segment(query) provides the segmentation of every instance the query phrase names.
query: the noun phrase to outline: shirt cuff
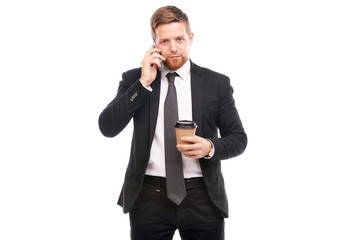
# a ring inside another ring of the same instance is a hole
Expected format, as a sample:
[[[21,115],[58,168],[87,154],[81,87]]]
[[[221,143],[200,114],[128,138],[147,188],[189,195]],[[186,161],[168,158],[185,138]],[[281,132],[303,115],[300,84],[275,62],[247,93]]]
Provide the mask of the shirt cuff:
[[[150,87],[152,86],[146,87],[140,80],[140,78],[139,80],[140,82],[144,88],[151,92],[154,90]]]
[[[215,148],[213,142],[209,139],[205,139],[207,140],[211,143],[212,147],[212,148],[208,155],[203,158],[207,159],[211,159],[214,155],[215,151]]]

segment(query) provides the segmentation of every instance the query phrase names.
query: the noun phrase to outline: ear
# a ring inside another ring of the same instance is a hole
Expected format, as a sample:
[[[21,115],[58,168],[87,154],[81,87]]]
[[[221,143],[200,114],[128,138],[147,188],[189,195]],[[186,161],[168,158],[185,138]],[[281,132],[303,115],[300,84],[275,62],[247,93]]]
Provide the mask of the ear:
[[[190,42],[190,46],[193,42],[194,36],[193,32],[191,32],[189,38]]]

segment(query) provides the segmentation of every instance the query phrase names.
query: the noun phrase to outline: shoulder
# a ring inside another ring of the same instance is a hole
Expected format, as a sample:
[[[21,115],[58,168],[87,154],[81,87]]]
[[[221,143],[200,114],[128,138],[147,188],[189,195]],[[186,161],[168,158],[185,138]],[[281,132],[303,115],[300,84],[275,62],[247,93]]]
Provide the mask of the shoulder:
[[[209,68],[201,67],[193,63],[192,64],[192,70],[191,68],[192,74],[193,74],[200,79],[204,80],[204,86],[209,86],[206,88],[215,89],[220,94],[231,92],[233,92],[233,89],[230,82],[230,78],[226,75],[210,69]]]
[[[127,88],[134,84],[134,83],[140,79],[141,75],[141,68],[136,68],[123,72],[121,82],[120,80],[120,85],[125,87]]]
[[[191,67],[191,71],[193,71],[193,73],[199,75],[205,79],[214,81],[219,82],[229,81],[229,77],[226,75],[210,69],[208,68],[202,67],[192,62]]]
[[[127,71],[123,73],[123,78],[127,78],[126,77],[130,78],[134,78],[136,79],[140,78],[141,74],[141,68],[139,67],[140,68],[135,68]]]

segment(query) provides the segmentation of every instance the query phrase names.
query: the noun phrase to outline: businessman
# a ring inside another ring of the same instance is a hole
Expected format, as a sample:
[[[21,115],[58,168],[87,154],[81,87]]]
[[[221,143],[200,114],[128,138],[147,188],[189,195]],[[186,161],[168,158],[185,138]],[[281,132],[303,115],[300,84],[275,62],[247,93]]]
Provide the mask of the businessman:
[[[189,59],[189,52],[194,38],[187,15],[175,6],[167,6],[158,9],[151,18],[151,33],[155,44],[147,51],[142,61],[142,67],[124,72],[116,96],[99,116],[99,128],[105,137],[113,137],[120,133],[132,119],[134,126],[130,156],[121,193],[118,202],[125,213],[129,213],[131,229],[131,240],[149,240],[172,239],[177,228],[181,237],[186,240],[193,239],[219,240],[224,239],[224,218],[228,218],[228,205],[221,168],[221,160],[238,156],[246,149],[247,139],[232,96],[233,89],[227,76],[197,65]],[[177,120],[191,120],[197,123],[196,135],[192,137],[182,137],[186,144],[176,144],[174,126]]]

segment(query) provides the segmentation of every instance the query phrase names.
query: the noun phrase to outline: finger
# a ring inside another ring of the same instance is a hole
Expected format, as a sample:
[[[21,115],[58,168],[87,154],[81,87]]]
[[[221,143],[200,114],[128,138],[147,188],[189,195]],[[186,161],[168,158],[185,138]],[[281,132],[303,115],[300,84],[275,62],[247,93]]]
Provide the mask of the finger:
[[[196,140],[199,139],[195,136],[184,136],[186,137],[182,137],[181,140],[187,142],[191,143],[195,143],[199,141]]]
[[[183,153],[184,156],[188,158],[194,158],[194,157],[185,153]]]
[[[199,154],[197,153],[190,152],[188,153],[183,153],[183,155],[189,158],[198,159],[196,158],[201,158]]]
[[[178,149],[181,151],[190,151],[195,149],[195,146],[192,144],[181,144],[177,145]]]
[[[166,59],[162,56],[158,54],[154,54],[148,57],[146,58],[148,59],[144,59],[145,64],[147,65],[146,62],[152,67],[156,64],[157,68],[160,68],[161,66],[161,60],[165,61]]]
[[[147,51],[145,55],[145,57],[148,57],[157,52],[160,53],[161,51],[162,50],[158,48],[154,48],[154,46],[152,46],[152,48]]]
[[[165,61],[166,60],[165,57],[161,56],[163,55],[157,54],[153,54],[147,58],[150,59],[159,59]]]
[[[150,67],[162,68],[161,67],[161,65],[159,61],[155,59],[154,59],[150,61],[149,62]]]

